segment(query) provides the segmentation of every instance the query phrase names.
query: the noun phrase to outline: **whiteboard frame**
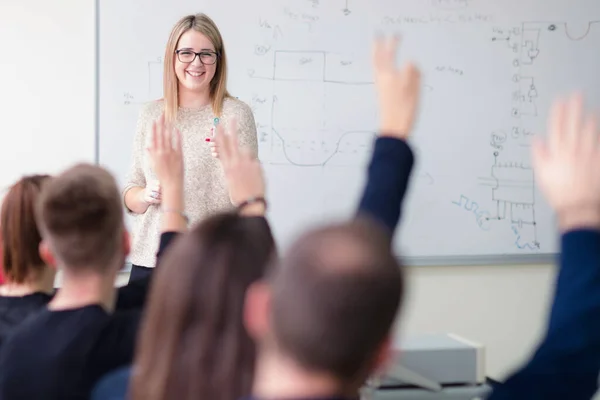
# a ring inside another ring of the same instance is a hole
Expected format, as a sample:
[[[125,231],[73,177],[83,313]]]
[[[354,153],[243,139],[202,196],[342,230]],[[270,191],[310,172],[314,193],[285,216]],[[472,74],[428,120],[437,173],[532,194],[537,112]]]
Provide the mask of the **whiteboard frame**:
[[[500,254],[474,256],[441,256],[419,257],[400,257],[400,260],[404,266],[409,267],[446,266],[498,266],[531,265],[538,265],[543,266],[555,264],[560,253],[540,253],[536,254],[519,255],[511,254],[504,255]]]
[[[556,253],[547,253],[525,254],[520,255],[512,254],[475,255],[463,256],[459,255],[447,256],[399,257],[405,267],[448,266],[499,266],[522,265],[542,265],[555,264],[561,252]],[[95,16],[95,100],[95,138],[94,160],[98,166],[100,162],[100,0],[94,0]],[[132,268],[130,262],[127,262],[123,271],[128,271]]]

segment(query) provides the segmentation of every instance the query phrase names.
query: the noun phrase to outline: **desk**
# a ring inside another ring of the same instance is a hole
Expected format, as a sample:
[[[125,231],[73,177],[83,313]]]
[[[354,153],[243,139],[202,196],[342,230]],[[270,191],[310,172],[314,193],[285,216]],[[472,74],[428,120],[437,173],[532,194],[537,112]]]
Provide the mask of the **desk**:
[[[436,392],[420,389],[380,389],[375,392],[372,400],[484,400],[491,392],[491,386],[484,384],[482,385],[467,387],[451,387],[443,389],[441,392]]]

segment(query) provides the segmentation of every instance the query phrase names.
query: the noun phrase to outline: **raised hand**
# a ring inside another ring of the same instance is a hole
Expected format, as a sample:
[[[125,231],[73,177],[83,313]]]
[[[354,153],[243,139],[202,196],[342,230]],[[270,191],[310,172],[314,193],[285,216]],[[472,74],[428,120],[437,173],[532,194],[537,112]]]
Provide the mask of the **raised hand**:
[[[388,37],[375,39],[373,55],[374,78],[378,94],[381,119],[380,132],[382,136],[391,136],[406,139],[412,131],[418,108],[420,96],[420,88],[421,82],[419,69],[411,63],[407,63],[401,68],[396,67],[396,57],[399,44],[399,37]]]
[[[237,206],[246,201],[256,198],[264,198],[265,194],[265,183],[261,166],[258,160],[253,156],[251,152],[240,147],[237,135],[237,121],[233,121],[226,131],[222,123],[217,128],[217,134],[215,138],[216,143],[219,148],[219,158],[224,171],[231,200],[233,204]]]
[[[175,186],[181,186],[183,183],[183,166],[182,141],[180,132],[175,128],[165,124],[164,115],[152,124],[152,136],[149,147],[147,148],[151,163],[151,167],[158,178],[162,189]]]
[[[596,117],[590,114],[585,115],[582,96],[578,94],[573,96],[567,101],[557,99],[550,113],[547,142],[536,137],[533,143],[532,155],[537,181],[548,201],[558,215],[560,227],[564,230],[585,227],[600,228],[600,142]]]

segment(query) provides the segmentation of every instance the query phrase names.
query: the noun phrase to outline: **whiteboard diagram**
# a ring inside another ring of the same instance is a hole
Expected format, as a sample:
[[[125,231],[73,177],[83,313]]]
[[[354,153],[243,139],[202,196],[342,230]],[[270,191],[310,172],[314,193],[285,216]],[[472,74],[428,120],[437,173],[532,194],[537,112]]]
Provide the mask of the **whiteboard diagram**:
[[[269,183],[270,217],[277,240],[283,247],[307,226],[351,215],[355,208],[380,122],[371,66],[371,45],[374,32],[402,32],[403,40],[399,60],[415,60],[424,74],[419,120],[410,139],[417,160],[395,248],[408,259],[439,259],[443,265],[467,257],[536,255],[556,252],[557,236],[553,213],[537,188],[530,157],[531,137],[545,134],[548,111],[554,98],[577,89],[600,87],[600,3],[590,0],[406,0],[400,5],[392,0],[278,0],[274,3],[258,0],[250,7],[231,0],[206,0],[198,4],[190,0],[178,0],[168,7],[160,3],[102,1],[100,69],[101,98],[100,159],[122,180],[131,155],[130,142],[140,104],[162,97],[163,46],[172,25],[182,15],[202,9],[217,22],[225,40],[229,61],[229,91],[252,107],[256,123],[260,157]],[[143,4],[150,17],[143,24],[137,20],[135,8]],[[600,91],[587,91],[589,105],[600,106]],[[130,24],[111,24],[111,15],[125,15]]]

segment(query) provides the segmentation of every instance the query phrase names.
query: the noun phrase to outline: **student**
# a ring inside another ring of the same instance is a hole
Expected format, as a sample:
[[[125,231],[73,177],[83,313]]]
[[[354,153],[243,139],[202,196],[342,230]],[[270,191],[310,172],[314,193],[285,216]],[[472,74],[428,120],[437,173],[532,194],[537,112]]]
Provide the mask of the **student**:
[[[183,151],[186,171],[184,180],[186,212],[192,224],[218,212],[233,209],[219,162],[216,158],[217,153],[211,142],[215,125],[228,124],[234,119],[239,122],[240,142],[256,155],[258,148],[255,122],[250,106],[229,95],[227,88],[227,59],[223,40],[216,24],[205,14],[187,15],[176,23],[172,30],[166,47],[164,61],[164,99],[145,104],[139,117],[133,147],[132,164],[124,191],[124,200],[127,210],[136,216],[130,258],[132,262],[131,281],[149,274],[155,263],[155,255],[159,241],[160,205],[164,188],[146,161],[146,143],[149,137],[152,123],[164,112],[167,124],[174,124],[181,132],[184,138]]]
[[[52,178],[48,175],[30,175],[22,178],[13,184],[4,197],[0,213],[0,237],[4,283],[0,288],[0,347],[10,331],[27,317],[47,305],[56,293],[54,286],[56,274],[56,266],[43,259],[40,254],[41,235],[38,229],[35,206],[44,184]],[[140,309],[145,301],[149,281],[140,280],[118,289],[116,310]]]
[[[129,238],[125,228],[121,199],[114,178],[102,168],[81,163],[69,169],[51,180],[42,191],[38,209],[38,220],[42,237],[41,252],[46,260],[59,265],[63,273],[63,285],[48,305],[15,328],[0,352],[0,399],[87,399],[97,379],[115,368],[131,364],[140,311],[114,312],[116,290],[114,286],[115,277],[122,265],[129,250]],[[169,233],[185,229],[185,220],[182,215],[183,205],[183,189],[181,185],[163,186],[163,214],[161,230]],[[178,162],[177,157],[167,158],[150,145],[152,167],[158,176],[169,182],[179,182],[181,179],[167,179],[164,173],[184,175],[181,163],[176,168],[168,165]],[[181,137],[176,133],[175,147],[181,152]],[[153,138],[157,136],[155,128]]]
[[[256,340],[258,347],[253,397],[258,399],[358,399],[360,389],[371,374],[384,366],[391,353],[391,330],[403,296],[403,281],[401,269],[392,250],[387,232],[369,220],[358,220],[353,222],[334,225],[309,231],[292,245],[268,281],[268,287],[257,284],[250,289],[247,297],[246,326]]]
[[[35,211],[35,205],[44,184],[51,178],[47,175],[32,175],[23,177],[12,186],[4,198],[0,214],[0,225],[2,252],[2,272],[5,282],[0,288],[0,346],[11,330],[27,317],[44,306],[51,300],[54,293],[54,283],[56,270],[45,262],[40,256],[39,249],[41,237],[36,224]]]
[[[553,303],[546,333],[531,360],[495,389],[489,400],[517,399],[580,400],[592,398],[597,389],[600,366],[600,141],[595,115],[585,115],[581,95],[575,95],[568,102],[556,101],[549,123],[549,135],[547,144],[540,140],[534,141],[533,156],[536,178],[547,200],[556,213],[561,237],[561,253]]]

